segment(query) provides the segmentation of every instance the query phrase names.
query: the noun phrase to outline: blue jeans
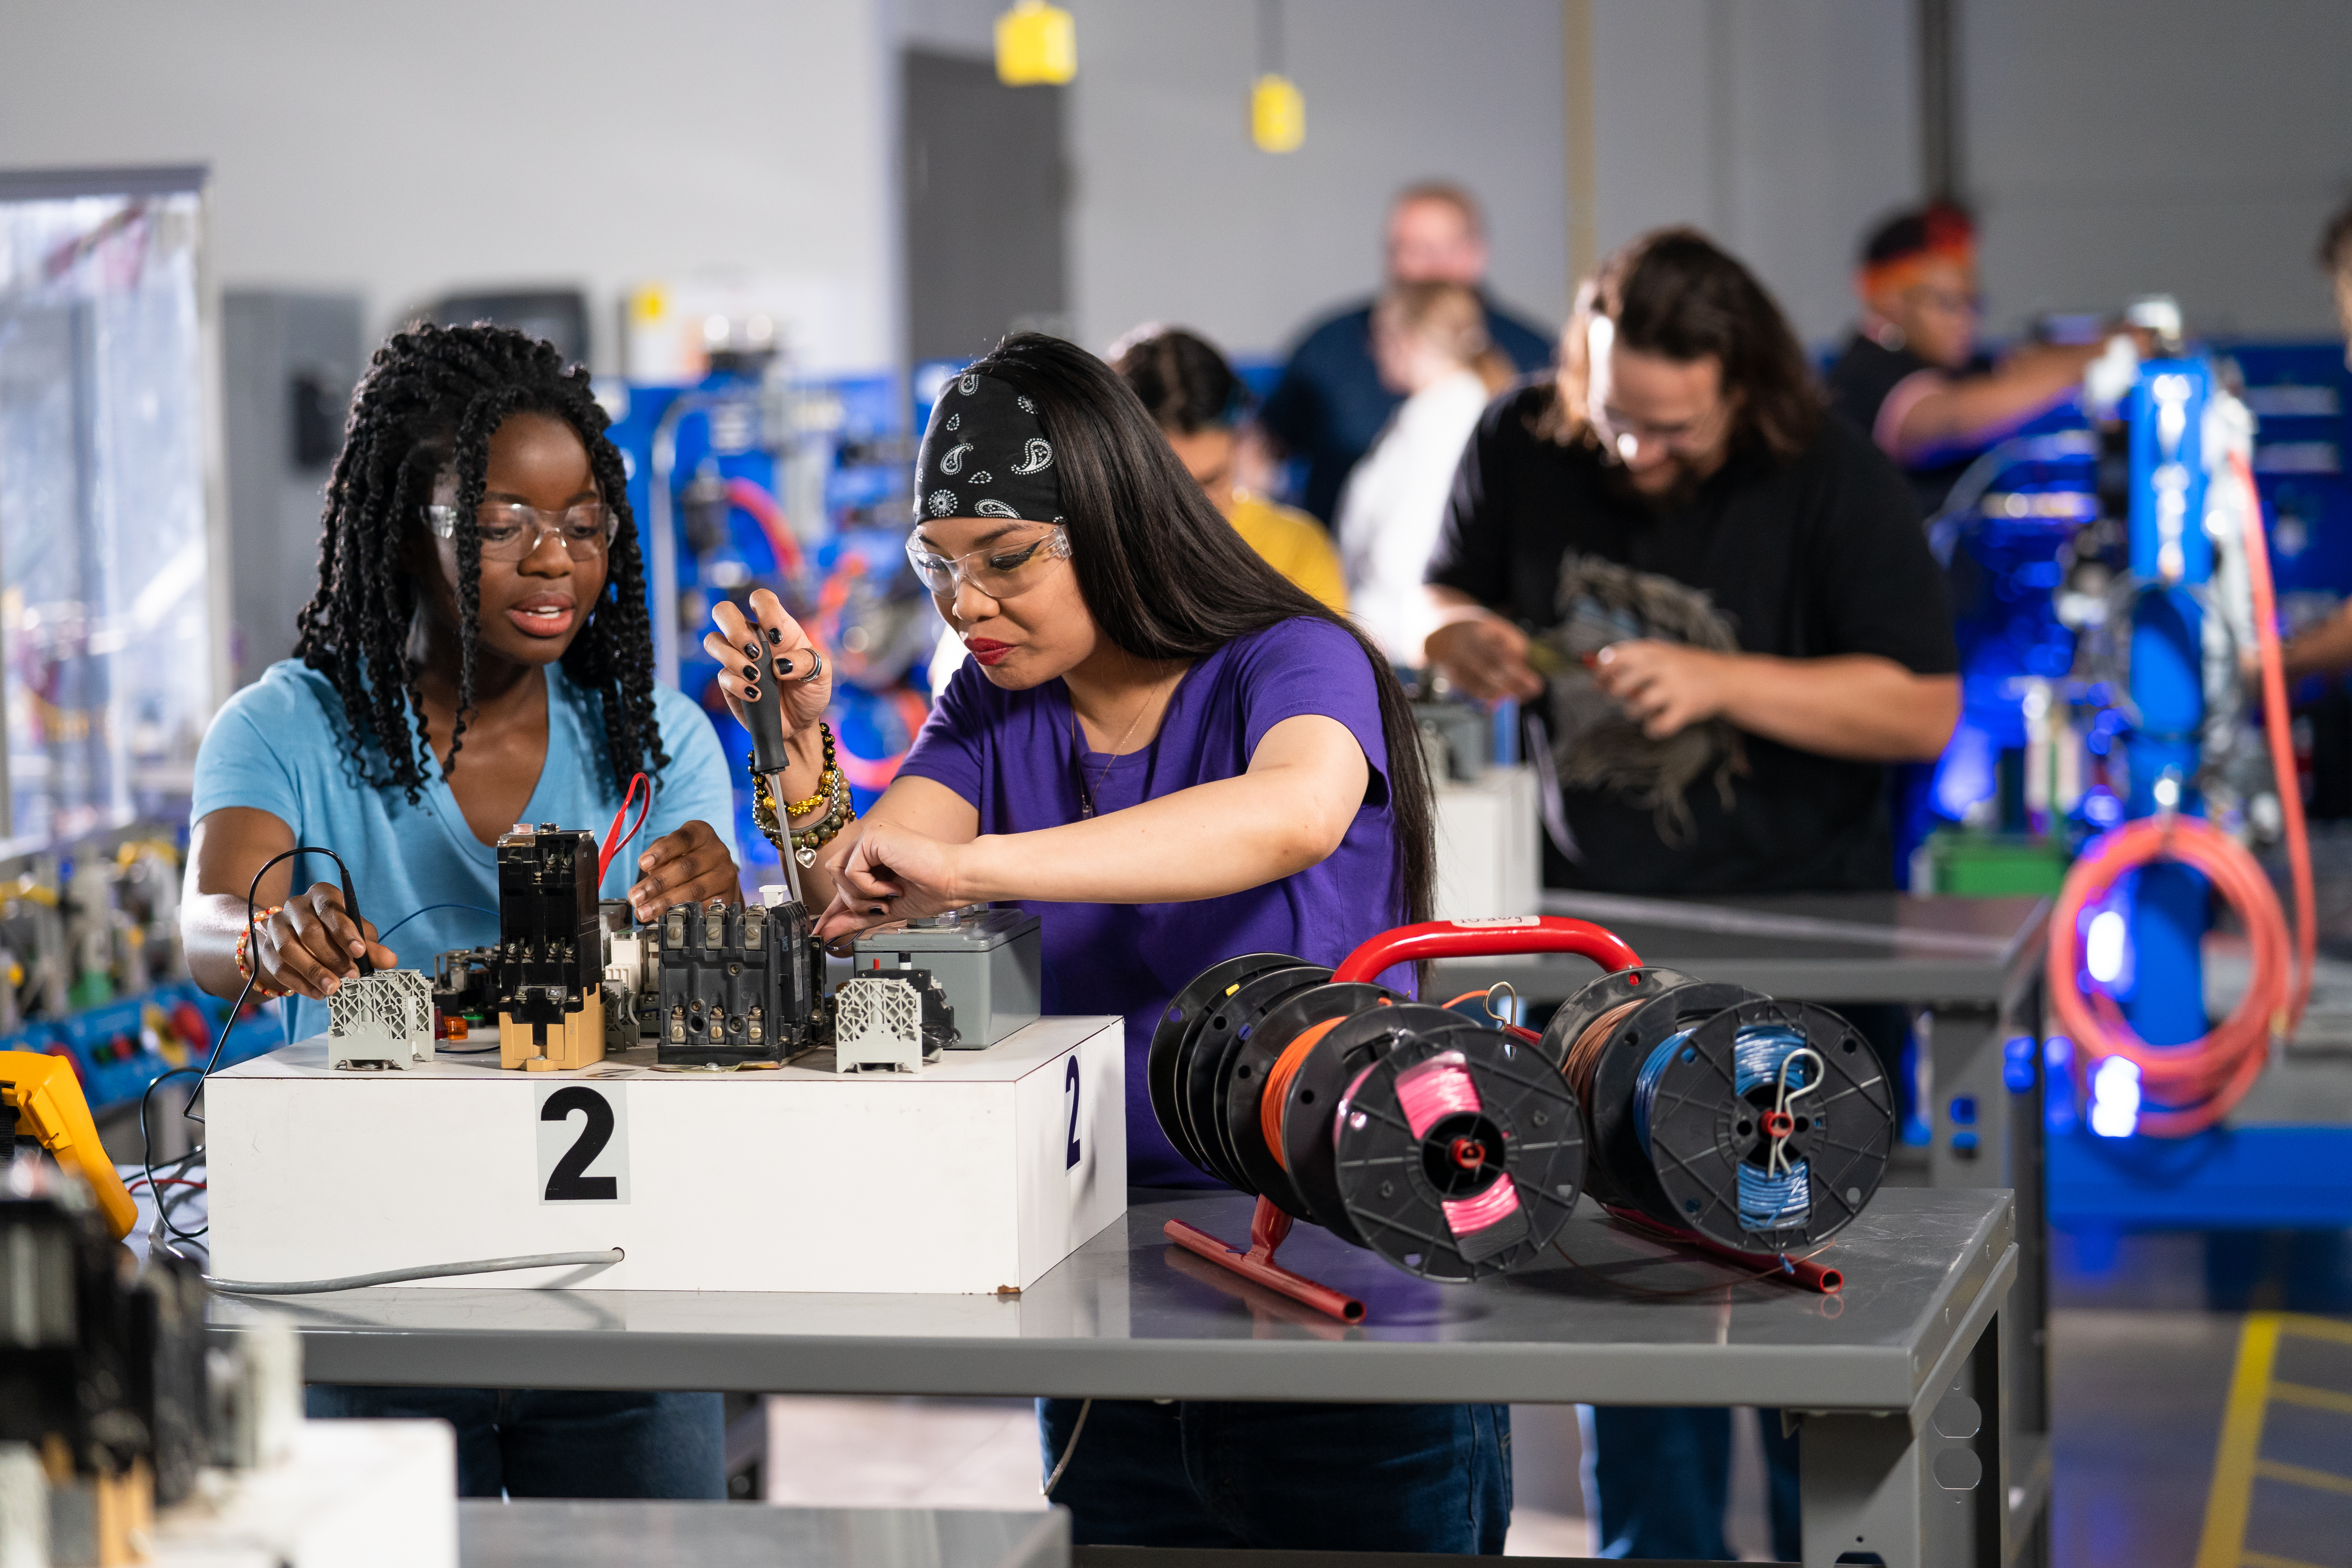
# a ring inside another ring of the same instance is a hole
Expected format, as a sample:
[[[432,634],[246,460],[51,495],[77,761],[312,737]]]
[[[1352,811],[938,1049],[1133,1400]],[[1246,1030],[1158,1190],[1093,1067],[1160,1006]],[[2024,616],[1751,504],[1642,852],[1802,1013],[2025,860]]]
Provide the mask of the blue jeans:
[[[1594,1449],[1591,1463],[1598,1506],[1601,1554],[1608,1559],[1731,1560],[1724,1528],[1730,1471],[1732,1412],[1725,1407],[1595,1407],[1591,1410]],[[1796,1438],[1782,1436],[1780,1411],[1759,1410],[1766,1460],[1773,1552],[1785,1563],[1801,1560]]]
[[[1097,1400],[1052,1500],[1073,1510],[1076,1545],[1500,1554],[1511,1510],[1508,1406],[1132,1401]],[[1037,1404],[1045,1473],[1066,1451],[1081,1401],[1042,1398]]]
[[[476,1498],[517,1497],[589,1499],[724,1500],[726,1491],[723,1404],[719,1394],[456,1389],[311,1384],[307,1391],[307,1414],[313,1418],[428,1418],[447,1421],[457,1428],[458,1495]]]

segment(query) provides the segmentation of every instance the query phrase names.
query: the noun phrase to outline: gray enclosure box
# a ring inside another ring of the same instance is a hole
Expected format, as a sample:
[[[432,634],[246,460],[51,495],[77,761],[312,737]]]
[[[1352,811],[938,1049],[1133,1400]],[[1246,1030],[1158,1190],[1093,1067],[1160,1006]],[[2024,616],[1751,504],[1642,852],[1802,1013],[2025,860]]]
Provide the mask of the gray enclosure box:
[[[1018,908],[974,907],[909,923],[906,928],[870,933],[856,942],[856,968],[861,973],[901,967],[927,968],[945,993],[960,1029],[959,1049],[990,1047],[1038,1017],[1042,1009],[1042,952],[1039,918]]]

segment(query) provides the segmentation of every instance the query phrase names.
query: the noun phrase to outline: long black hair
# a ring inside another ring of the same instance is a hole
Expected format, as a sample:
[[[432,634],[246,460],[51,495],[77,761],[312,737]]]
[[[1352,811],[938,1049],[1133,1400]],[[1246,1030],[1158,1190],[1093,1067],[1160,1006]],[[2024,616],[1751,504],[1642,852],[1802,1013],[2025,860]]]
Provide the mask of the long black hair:
[[[1566,444],[1597,440],[1590,426],[1590,330],[1595,316],[1612,321],[1616,344],[1684,363],[1713,356],[1720,366],[1720,386],[1727,398],[1737,395],[1733,439],[1779,460],[1794,457],[1811,445],[1827,407],[1818,380],[1780,307],[1750,270],[1695,228],[1669,227],[1645,233],[1611,255],[1580,288],[1562,342],[1554,398],[1538,421],[1538,433]]]
[[[394,334],[376,352],[358,388],[325,497],[317,590],[298,618],[297,658],[331,681],[341,700],[354,761],[373,784],[402,786],[412,804],[421,800],[430,748],[412,632],[433,550],[425,510],[441,472],[456,472],[460,669],[457,710],[448,754],[437,760],[445,778],[454,767],[476,695],[481,550],[472,522],[485,492],[490,435],[517,412],[539,412],[565,421],[582,439],[600,496],[618,515],[604,590],[561,659],[572,681],[600,695],[608,758],[616,784],[667,766],[655,713],[650,627],[642,567],[619,450],[604,437],[608,418],[593,395],[585,367],[567,367],[552,345],[509,329],[478,323],[460,327],[420,325]],[[367,757],[372,745],[386,764],[381,775]]]
[[[1430,918],[1435,873],[1432,795],[1415,719],[1390,665],[1355,626],[1278,574],[1222,518],[1176,458],[1137,395],[1109,365],[1074,344],[1042,334],[1018,332],[968,369],[1005,382],[1031,398],[1053,449],[1078,586],[1095,621],[1118,647],[1142,660],[1200,659],[1234,640],[1297,616],[1320,619],[1343,628],[1360,647],[1374,676],[1383,729],[1400,903],[1391,913],[1402,923]]]

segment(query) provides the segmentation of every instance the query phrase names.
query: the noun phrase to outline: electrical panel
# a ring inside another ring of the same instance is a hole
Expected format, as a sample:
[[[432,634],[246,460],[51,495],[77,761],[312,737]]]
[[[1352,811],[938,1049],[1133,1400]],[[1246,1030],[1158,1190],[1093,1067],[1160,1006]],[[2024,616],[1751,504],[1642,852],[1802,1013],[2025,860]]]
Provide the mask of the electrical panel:
[[[804,907],[797,902],[734,906],[716,901],[671,905],[660,920],[655,998],[658,1063],[681,1066],[730,1066],[749,1062],[781,1062],[814,1046],[823,962]]]
[[[495,981],[502,1068],[551,1070],[576,1068],[602,1059],[605,1049],[603,1008],[603,933],[598,910],[597,842],[594,834],[543,824],[534,828],[521,824],[497,841],[500,930]]]

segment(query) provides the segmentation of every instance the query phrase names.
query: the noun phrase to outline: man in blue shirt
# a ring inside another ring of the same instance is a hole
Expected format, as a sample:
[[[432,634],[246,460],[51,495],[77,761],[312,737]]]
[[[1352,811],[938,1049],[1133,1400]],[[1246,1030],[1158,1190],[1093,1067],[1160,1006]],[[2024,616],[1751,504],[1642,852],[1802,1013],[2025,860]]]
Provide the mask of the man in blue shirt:
[[[1286,456],[1307,465],[1299,503],[1328,526],[1335,522],[1339,499],[1348,474],[1373,443],[1402,399],[1382,384],[1372,359],[1370,342],[1371,300],[1366,300],[1311,327],[1294,350],[1272,395],[1260,412],[1258,425]],[[1481,209],[1470,193],[1451,184],[1429,183],[1406,187],[1390,205],[1385,239],[1386,276],[1391,282],[1453,281],[1478,290],[1485,304],[1489,342],[1524,373],[1548,368],[1553,360],[1553,340],[1544,330],[1500,309],[1483,290],[1489,255]]]

